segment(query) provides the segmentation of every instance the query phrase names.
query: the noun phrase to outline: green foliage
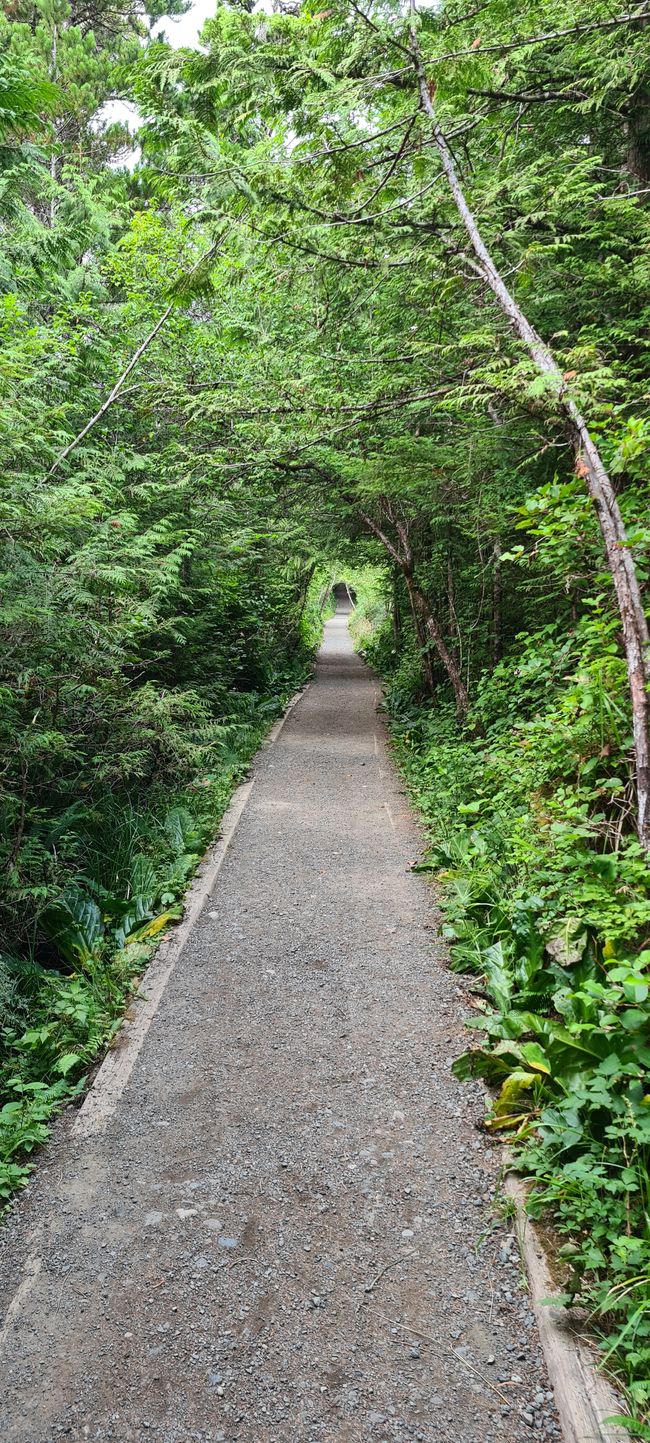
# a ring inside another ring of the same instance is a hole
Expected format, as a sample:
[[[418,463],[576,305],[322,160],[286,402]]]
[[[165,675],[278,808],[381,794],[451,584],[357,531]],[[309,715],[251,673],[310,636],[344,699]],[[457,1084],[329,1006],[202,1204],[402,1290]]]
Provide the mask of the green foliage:
[[[176,916],[187,881],[248,755],[308,664],[337,577],[356,587],[355,643],[386,678],[396,749],[431,829],[431,865],[443,874],[454,965],[474,975],[480,1039],[458,1066],[496,1086],[491,1132],[518,1138],[521,1165],[536,1181],[534,1196],[575,1248],[570,1290],[597,1305],[643,1432],[649,1409],[647,1317],[647,961],[650,915],[648,864],[637,843],[632,722],[619,615],[595,516],[553,391],[491,300],[472,261],[409,54],[414,22],[430,92],[484,238],[527,318],[549,344],[615,481],[640,584],[648,577],[648,260],[650,159],[649,28],[603,4],[463,7],[452,0],[410,16],[390,0],[268,13],[219,0],[196,53],[151,40],[141,9],[14,1],[0,24],[0,631],[4,659],[0,685],[0,919],[6,956],[0,967],[5,1192],[24,1180],[25,1156],[114,1027],[125,993],[159,932]],[[125,170],[126,128],[104,120],[103,104],[117,93],[138,103],[140,158]]]
[[[0,460],[4,471],[0,552],[0,750],[0,933],[4,959],[0,967],[0,1195],[5,1197],[29,1175],[26,1155],[44,1138],[51,1113],[80,1087],[90,1065],[112,1035],[130,988],[160,935],[182,914],[182,897],[242,771],[274,717],[307,673],[320,625],[304,611],[315,562],[303,526],[285,516],[263,467],[215,487],[214,455],[228,428],[195,406],[225,361],[223,337],[195,308],[218,293],[232,312],[229,272],[186,276],[211,239],[187,221],[182,200],[170,211],[147,202],[140,182],[119,167],[126,131],[102,120],[102,107],[147,47],[141,7],[115,14],[98,0],[82,13],[60,3],[24,10],[19,0],[0,24]],[[51,469],[66,444],[83,427],[173,296],[167,334],[114,414],[118,429],[97,428],[66,463]]]
[[[521,636],[512,654],[480,682],[467,734],[459,736],[451,715],[412,704],[409,713],[391,685],[388,700],[397,757],[426,820],[432,844],[424,865],[442,880],[445,927],[456,969],[472,974],[473,1029],[482,1035],[454,1064],[458,1077],[484,1077],[493,1094],[486,1130],[515,1146],[519,1169],[535,1183],[528,1204],[533,1215],[551,1215],[557,1232],[571,1240],[571,1274],[564,1291],[594,1311],[604,1336],[603,1353],[627,1386],[633,1407],[643,1414],[647,1401],[646,1378],[650,1357],[648,1168],[650,1137],[647,1078],[650,1065],[650,871],[635,839],[620,825],[630,805],[624,778],[628,742],[617,706],[604,704],[603,669],[603,643],[595,647],[591,617],[569,638],[549,625],[534,635]]]
[[[355,605],[349,624],[354,645],[357,650],[364,652],[371,642],[374,636],[384,625],[389,614],[390,600],[389,585],[385,567],[369,564],[362,566],[344,568],[345,579],[351,594],[354,598]]]

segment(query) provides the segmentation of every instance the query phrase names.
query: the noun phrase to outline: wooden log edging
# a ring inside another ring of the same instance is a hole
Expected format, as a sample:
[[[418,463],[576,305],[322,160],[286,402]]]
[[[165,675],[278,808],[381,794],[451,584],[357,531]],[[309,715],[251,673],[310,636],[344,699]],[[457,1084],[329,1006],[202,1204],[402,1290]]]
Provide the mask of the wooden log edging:
[[[594,1352],[577,1334],[567,1308],[547,1306],[543,1302],[558,1292],[550,1272],[546,1253],[538,1232],[525,1210],[526,1193],[523,1183],[512,1174],[507,1174],[503,1190],[514,1203],[517,1236],[530,1287],[530,1297],[559,1417],[566,1443],[632,1443],[627,1429],[606,1421],[614,1415],[621,1415],[624,1405],[612,1386],[597,1367]]]

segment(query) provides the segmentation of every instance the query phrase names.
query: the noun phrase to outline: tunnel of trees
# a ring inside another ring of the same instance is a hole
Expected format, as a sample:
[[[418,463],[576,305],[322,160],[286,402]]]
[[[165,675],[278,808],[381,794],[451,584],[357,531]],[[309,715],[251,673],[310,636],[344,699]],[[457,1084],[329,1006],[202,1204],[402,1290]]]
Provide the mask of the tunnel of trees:
[[[490,1132],[517,1140],[537,1211],[549,1211],[568,1258],[565,1289],[595,1309],[644,1438],[650,1397],[648,928],[650,923],[647,576],[649,439],[650,7],[547,0],[532,4],[331,0],[274,7],[219,2],[195,50],[173,49],[151,25],[174,6],[103,0],[10,0],[0,24],[1,631],[0,1022],[3,1034],[0,1193],[19,1187],[54,1106],[81,1086],[157,936],[180,913],[184,887],[233,787],[271,720],[308,674],[333,583],[345,576],[357,602],[351,627],[358,646],[382,675],[395,753],[429,828],[428,868],[441,874],[452,965],[471,974],[478,1033],[457,1066],[494,1086]],[[117,96],[133,102],[138,145],[104,107]]]

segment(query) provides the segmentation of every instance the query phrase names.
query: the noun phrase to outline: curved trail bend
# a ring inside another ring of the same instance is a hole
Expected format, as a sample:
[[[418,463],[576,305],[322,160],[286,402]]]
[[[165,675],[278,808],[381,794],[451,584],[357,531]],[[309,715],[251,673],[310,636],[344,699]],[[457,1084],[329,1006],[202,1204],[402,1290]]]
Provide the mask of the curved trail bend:
[[[76,1138],[68,1115],[3,1232],[1,1282],[7,1319],[2,1339],[0,1430],[1,1443],[56,1443],[60,1439],[144,1443],[514,1443],[558,1435],[532,1317],[522,1290],[517,1250],[506,1229],[493,1230],[489,1206],[499,1159],[473,1127],[482,1110],[480,1090],[456,1083],[448,1069],[464,1040],[457,980],[443,968],[426,881],[408,870],[419,840],[385,750],[373,676],[353,655],[342,610],[328,625],[315,680],[274,743],[257,757],[254,786],[213,892],[172,974],[128,1081],[103,1132]]]

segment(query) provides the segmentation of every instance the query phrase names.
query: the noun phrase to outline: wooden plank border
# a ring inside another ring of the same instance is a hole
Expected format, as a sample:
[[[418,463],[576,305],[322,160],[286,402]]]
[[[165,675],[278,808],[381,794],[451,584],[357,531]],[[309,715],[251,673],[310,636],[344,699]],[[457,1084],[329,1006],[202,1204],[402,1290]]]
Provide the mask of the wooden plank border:
[[[567,1308],[544,1305],[544,1301],[559,1291],[551,1276],[545,1250],[533,1223],[525,1211],[526,1191],[523,1183],[512,1174],[508,1174],[504,1184],[505,1194],[514,1202],[517,1234],[522,1257],[528,1277],[532,1305],[560,1420],[566,1443],[632,1443],[627,1430],[607,1422],[612,1415],[621,1415],[624,1406],[612,1386],[597,1367],[594,1351],[577,1333]]]

